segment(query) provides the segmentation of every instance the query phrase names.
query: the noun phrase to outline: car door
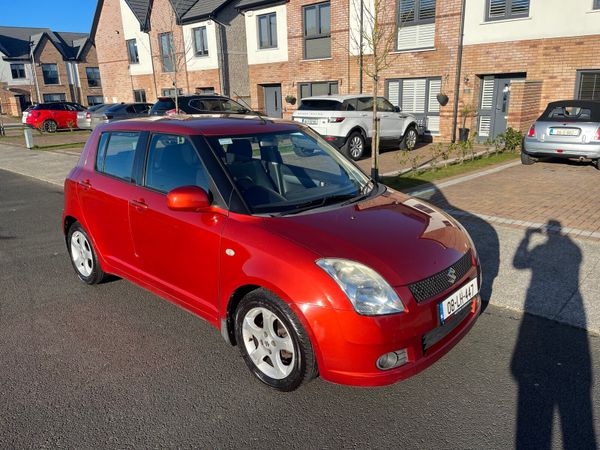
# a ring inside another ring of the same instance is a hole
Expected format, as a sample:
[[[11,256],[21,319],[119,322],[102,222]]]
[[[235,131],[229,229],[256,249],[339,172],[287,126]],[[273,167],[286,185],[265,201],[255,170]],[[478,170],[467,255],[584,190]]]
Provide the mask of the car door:
[[[129,224],[129,201],[135,194],[135,180],[133,174],[134,162],[137,150],[145,148],[145,138],[140,132],[115,131],[103,133],[100,137],[94,167],[83,169],[78,176],[78,195],[85,223],[101,255],[112,265],[132,275],[137,273]]]
[[[64,117],[65,127],[70,128],[75,128],[77,125],[77,114],[79,110],[76,106],[68,104],[65,104],[64,107],[65,108]]]
[[[378,116],[380,120],[380,137],[388,143],[399,139],[402,134],[403,126],[403,120],[400,114],[396,112],[393,105],[389,101],[382,97],[378,97],[377,102]]]
[[[176,187],[191,185],[198,186],[210,192],[209,177],[196,149],[187,137],[165,134],[153,134],[148,147],[142,185],[137,188],[136,195],[130,199],[129,214],[135,254],[147,280],[161,289],[206,317],[216,317],[217,309],[219,266],[219,255],[221,235],[226,219],[225,214],[212,209],[202,212],[173,211],[168,208],[166,194]]]
[[[366,131],[368,138],[372,137],[373,127],[373,98],[369,96],[363,97],[357,97],[357,105],[356,109],[358,113],[357,116],[357,123]]]

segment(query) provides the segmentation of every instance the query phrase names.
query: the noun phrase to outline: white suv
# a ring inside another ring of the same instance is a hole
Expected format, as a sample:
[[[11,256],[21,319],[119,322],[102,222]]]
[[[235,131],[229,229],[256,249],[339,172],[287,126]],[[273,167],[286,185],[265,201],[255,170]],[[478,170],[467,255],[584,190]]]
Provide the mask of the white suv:
[[[293,119],[311,127],[348,157],[354,160],[362,159],[366,152],[366,146],[371,142],[373,126],[373,97],[366,95],[329,95],[303,98],[298,109],[293,114]],[[406,113],[402,113],[399,107],[395,107],[386,99],[378,96],[378,115],[380,119],[380,128],[381,146],[385,147],[394,145],[406,149],[414,149],[419,135],[416,117]]]

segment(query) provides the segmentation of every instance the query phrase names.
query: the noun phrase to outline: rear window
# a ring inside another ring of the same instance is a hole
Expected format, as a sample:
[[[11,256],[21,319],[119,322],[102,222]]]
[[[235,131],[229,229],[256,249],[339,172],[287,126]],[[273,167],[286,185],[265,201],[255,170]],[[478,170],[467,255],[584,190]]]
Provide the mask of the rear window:
[[[301,101],[301,103],[298,109],[300,110],[325,111],[342,111],[342,103],[334,100],[324,100],[316,99],[312,100],[306,99]]]
[[[600,114],[600,107],[597,111],[590,107],[565,104],[567,105],[549,106],[540,119],[546,121],[568,121],[581,122],[598,121]]]
[[[166,111],[175,108],[175,102],[171,99],[159,99],[154,105],[152,108],[153,110]]]

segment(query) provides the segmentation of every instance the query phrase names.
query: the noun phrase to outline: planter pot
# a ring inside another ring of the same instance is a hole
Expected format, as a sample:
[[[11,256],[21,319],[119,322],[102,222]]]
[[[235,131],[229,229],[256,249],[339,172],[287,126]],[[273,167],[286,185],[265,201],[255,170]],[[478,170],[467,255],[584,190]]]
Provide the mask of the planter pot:
[[[465,142],[468,140],[470,128],[459,128],[459,142]]]
[[[285,99],[288,104],[294,105],[296,102],[296,97],[292,96],[286,96]]]
[[[437,95],[437,99],[440,105],[442,106],[446,106],[449,100],[449,97],[445,94],[441,93]]]

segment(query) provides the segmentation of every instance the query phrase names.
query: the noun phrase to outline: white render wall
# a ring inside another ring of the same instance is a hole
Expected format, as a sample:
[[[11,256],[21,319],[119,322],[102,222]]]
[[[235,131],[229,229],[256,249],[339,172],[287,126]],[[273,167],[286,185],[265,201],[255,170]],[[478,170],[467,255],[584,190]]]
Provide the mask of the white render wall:
[[[530,10],[529,17],[495,21],[485,22],[486,12],[486,0],[467,0],[466,7],[464,45],[488,43],[563,37],[600,34],[600,10],[593,10],[593,0],[530,0]]]
[[[219,67],[216,26],[215,22],[211,20],[207,20],[186,25],[183,26],[184,43],[186,56],[187,71],[193,71],[215,69]],[[208,55],[204,56],[195,56],[195,49],[193,33],[193,28],[206,26],[208,45]]]
[[[350,0],[349,5],[350,9],[349,20],[349,54],[357,57],[360,53],[360,0]],[[372,22],[368,19],[374,16],[374,0],[364,0],[363,5],[364,14],[363,15],[363,30],[368,30],[362,35],[368,35],[369,26]],[[372,54],[372,49],[367,40],[363,39],[363,54]]]
[[[260,64],[282,62],[288,61],[287,19],[286,6],[285,4],[257,10],[249,11],[244,12],[246,31],[246,37],[248,57],[248,64]],[[276,12],[277,36],[277,47],[266,49],[259,49],[258,32],[258,20],[256,16]]]
[[[123,45],[126,46],[125,40],[136,39],[139,58],[139,64],[129,64],[129,70],[131,75],[137,75],[152,74],[153,72],[152,68],[151,51],[149,35],[140,31],[140,26],[139,22],[127,4],[124,0],[120,0],[122,21],[124,33],[124,40]]]
[[[10,64],[11,66],[11,61],[6,61],[2,59],[5,55],[0,52],[0,82],[5,82],[12,86],[25,85],[29,85],[33,84],[31,64],[26,62],[20,61],[12,61],[12,63],[23,63],[25,67],[26,78],[22,79],[13,79]]]

